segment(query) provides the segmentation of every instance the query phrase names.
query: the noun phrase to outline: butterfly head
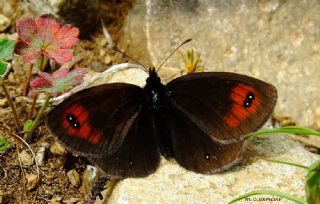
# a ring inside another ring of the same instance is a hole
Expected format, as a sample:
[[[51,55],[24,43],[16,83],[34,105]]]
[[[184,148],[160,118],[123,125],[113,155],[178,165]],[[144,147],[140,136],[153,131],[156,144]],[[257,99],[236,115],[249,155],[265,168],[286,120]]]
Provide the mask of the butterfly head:
[[[149,84],[157,84],[161,83],[161,80],[157,73],[156,69],[153,67],[151,67],[151,69],[150,67],[148,71],[149,75],[149,76],[146,81],[148,85]]]

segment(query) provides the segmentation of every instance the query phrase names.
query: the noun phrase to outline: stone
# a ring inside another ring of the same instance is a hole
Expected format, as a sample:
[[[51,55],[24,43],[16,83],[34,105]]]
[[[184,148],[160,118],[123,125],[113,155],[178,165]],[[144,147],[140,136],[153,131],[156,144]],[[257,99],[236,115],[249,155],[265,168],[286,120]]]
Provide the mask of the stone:
[[[67,199],[62,201],[62,203],[70,204],[77,203],[78,204],[78,203],[80,199],[72,197],[72,198]]]
[[[44,0],[31,0],[27,2],[26,1],[25,5],[31,12],[38,16],[49,13],[54,14],[58,17],[61,18],[64,23],[72,24],[80,29],[80,36],[85,37],[89,36],[98,24],[100,19],[98,14],[99,12],[99,0],[85,1],[78,1],[56,0],[52,0],[48,1]]]
[[[59,142],[55,142],[50,148],[50,152],[56,155],[60,155],[61,156],[66,154],[67,152],[64,147],[63,148]]]
[[[63,197],[57,196],[55,197],[50,200],[49,199],[49,204],[61,204],[62,198]]]
[[[305,165],[309,165],[320,159],[319,155],[308,152],[302,146],[285,135],[271,135],[254,138],[248,140],[247,152],[240,164],[225,172],[211,175],[204,175],[185,170],[174,161],[170,161],[162,159],[160,166],[156,172],[145,178],[125,179],[117,184],[108,202],[109,203],[166,203],[211,203],[222,204],[227,203],[237,196],[258,189],[272,189],[288,193],[303,198],[304,196],[304,186],[306,170],[288,165],[275,163],[267,160],[278,160],[292,162]],[[289,202],[284,199],[276,203],[284,204]],[[273,197],[266,195],[262,195],[259,197]]]
[[[104,56],[103,59],[104,64],[107,64],[108,65],[112,63],[112,61],[110,55],[109,56],[108,54]]]
[[[200,54],[206,71],[222,71],[235,72],[250,75],[274,84],[278,88],[279,98],[275,111],[275,116],[289,116],[300,125],[315,128],[320,128],[319,122],[320,114],[316,109],[320,107],[320,95],[318,90],[320,86],[320,74],[319,70],[320,58],[320,2],[316,0],[298,1],[300,0],[284,1],[279,0],[259,1],[243,0],[245,1],[196,0],[163,1],[139,0],[129,14],[123,29],[123,34],[118,47],[126,49],[126,53],[147,66],[152,65],[156,67],[168,56],[169,51],[175,48],[183,41],[189,38],[194,40],[181,48],[184,52],[192,47]],[[174,68],[179,70],[184,64],[178,50],[165,64],[162,68],[165,73]]]
[[[67,176],[69,179],[72,185],[77,187],[78,186],[79,186],[81,181],[80,180],[80,176],[78,172],[74,169],[71,170],[67,172]]]
[[[2,190],[0,190],[0,203],[2,204],[3,202],[3,195],[4,195]]]
[[[27,190],[31,190],[35,188],[38,184],[39,179],[37,175],[33,174],[26,174],[25,178],[27,179],[27,183],[26,186]]]
[[[6,30],[11,24],[11,20],[7,17],[0,13],[0,32],[2,32]]]
[[[16,9],[17,7],[17,1],[15,0],[0,0],[0,5],[1,5],[0,9],[0,13],[1,13],[9,18],[13,19],[15,15],[17,15]]]
[[[101,174],[96,167],[91,165],[87,165],[87,166],[84,172],[83,171],[82,179],[82,183],[81,185],[82,191],[88,193],[86,194],[90,194],[91,189],[95,182]]]
[[[3,108],[8,106],[8,103],[7,98],[1,98],[0,101],[0,107],[2,107]]]
[[[283,164],[272,162],[269,160],[280,160],[305,165],[307,166],[320,159],[320,156],[309,152],[298,142],[292,139],[290,135],[275,135],[261,136],[248,139],[245,155],[239,164],[225,172],[211,175],[203,175],[188,171],[181,167],[173,160],[166,160],[162,158],[160,165],[156,172],[145,178],[127,178],[117,183],[113,188],[112,194],[108,188],[101,193],[107,198],[111,194],[110,198],[100,201],[98,197],[96,203],[171,203],[177,202],[180,203],[226,203],[239,195],[258,189],[265,188],[277,190],[298,196],[304,198],[304,187],[305,177],[307,172],[303,169]],[[123,82],[132,83],[140,86],[144,86],[147,75],[142,69],[127,69],[135,65],[123,64],[113,66],[104,72],[92,74],[86,78],[83,88],[104,83],[117,82]],[[284,198],[279,203],[289,203]]]
[[[32,155],[25,150],[23,150],[19,155],[19,157],[21,161],[22,165],[27,166],[32,166],[34,162]]]
[[[36,153],[35,157],[36,163],[40,166],[44,164],[44,161],[46,152],[46,148],[43,146],[41,146]]]

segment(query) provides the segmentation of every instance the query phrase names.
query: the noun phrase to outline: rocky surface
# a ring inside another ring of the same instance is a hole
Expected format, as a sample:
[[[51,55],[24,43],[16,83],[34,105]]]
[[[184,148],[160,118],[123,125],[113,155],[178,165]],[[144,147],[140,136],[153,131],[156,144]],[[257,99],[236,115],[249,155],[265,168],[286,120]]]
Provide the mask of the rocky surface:
[[[299,168],[267,161],[271,159],[294,162],[300,164],[309,165],[320,158],[320,157],[307,151],[298,143],[293,141],[287,136],[273,135],[275,136],[261,137],[249,141],[248,150],[241,164],[226,172],[212,175],[204,175],[198,174],[185,170],[173,161],[162,160],[160,167],[155,173],[146,178],[136,179],[126,179],[117,184],[108,202],[103,203],[208,203],[224,204],[230,201],[237,196],[253,190],[264,189],[271,189],[276,190],[294,195],[300,198],[304,198],[304,186],[306,171]],[[277,198],[267,195],[259,195],[254,198]],[[281,199],[282,200],[275,203],[284,204],[291,203],[287,200]],[[254,204],[260,202],[250,202]]]
[[[306,171],[302,169],[283,164],[275,163],[267,160],[278,160],[296,163],[305,165],[309,165],[320,159],[319,155],[311,153],[304,148],[299,142],[293,140],[289,135],[276,135],[263,136],[249,139],[246,149],[246,153],[240,164],[226,172],[212,175],[204,175],[185,170],[181,167],[173,160],[170,161],[163,159],[157,171],[153,174],[145,178],[133,179],[125,179],[116,184],[115,188],[109,198],[108,194],[110,190],[106,190],[105,200],[100,201],[97,197],[97,203],[204,203],[219,203],[224,204],[241,194],[254,190],[261,189],[270,189],[285,192],[303,198],[304,196],[304,186]],[[122,82],[133,83],[143,87],[147,75],[143,70],[137,69],[127,69],[131,65],[125,64],[120,64],[100,74],[92,74],[86,79],[85,86],[89,86],[113,82]],[[276,202],[282,204],[290,203],[289,201],[283,199]],[[268,198],[276,198],[268,195],[261,195],[255,197]]]
[[[319,70],[320,58],[320,2],[316,0],[298,1],[300,0],[284,1],[279,0],[257,1],[247,0],[243,1],[221,0],[208,1],[204,0],[192,1],[181,0],[177,1],[163,1],[139,0],[127,19],[122,40],[122,47],[127,49],[130,54],[144,63],[158,66],[168,54],[169,51],[188,38],[193,38],[192,42],[182,48],[184,50],[194,47],[201,55],[202,61],[207,71],[226,71],[242,73],[256,77],[274,84],[279,92],[279,100],[275,112],[277,116],[288,116],[301,125],[316,128],[320,128],[320,95],[318,90],[320,86],[320,74]],[[182,68],[181,55],[176,54],[165,64],[165,68]]]

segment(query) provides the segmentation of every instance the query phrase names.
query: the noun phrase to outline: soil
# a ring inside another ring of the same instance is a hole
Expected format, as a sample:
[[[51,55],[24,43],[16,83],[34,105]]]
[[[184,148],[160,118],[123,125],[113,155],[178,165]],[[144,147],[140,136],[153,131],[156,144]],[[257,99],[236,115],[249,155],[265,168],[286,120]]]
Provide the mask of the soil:
[[[60,155],[51,152],[50,149],[56,142],[55,138],[50,134],[44,124],[40,124],[31,140],[27,141],[28,146],[18,137],[23,138],[24,135],[21,130],[16,130],[13,115],[4,94],[1,88],[0,93],[0,137],[5,138],[11,146],[9,150],[0,154],[0,204],[5,203],[86,203],[92,201],[91,196],[90,189],[72,185],[67,175],[68,170],[74,169],[79,173],[81,178],[84,171],[88,163],[85,158],[75,157],[69,153]],[[74,51],[77,60],[73,66],[90,68],[96,71],[102,71],[107,67],[122,60],[115,60],[114,53],[105,48],[106,40],[102,33],[102,29],[99,25],[89,39],[81,39]],[[32,105],[22,98],[26,75],[27,66],[26,68],[19,57],[15,56],[15,66],[11,72],[5,80],[5,84],[17,108],[19,118],[21,125],[25,122]],[[120,0],[118,1],[101,1],[100,8],[105,25],[112,38],[116,44],[121,34],[121,27],[130,8],[132,8],[133,0]],[[29,147],[36,153],[40,147],[45,147],[45,158],[43,164],[38,166],[34,164],[29,166],[22,165],[18,155],[25,151],[31,154]],[[27,178],[31,175],[37,175],[37,166],[39,169],[39,179],[33,187],[28,187]],[[9,28],[7,34],[12,35],[13,28]],[[17,9],[21,13],[21,7],[17,4]],[[15,22],[20,17],[17,17],[11,22]],[[39,110],[40,106],[35,109]]]

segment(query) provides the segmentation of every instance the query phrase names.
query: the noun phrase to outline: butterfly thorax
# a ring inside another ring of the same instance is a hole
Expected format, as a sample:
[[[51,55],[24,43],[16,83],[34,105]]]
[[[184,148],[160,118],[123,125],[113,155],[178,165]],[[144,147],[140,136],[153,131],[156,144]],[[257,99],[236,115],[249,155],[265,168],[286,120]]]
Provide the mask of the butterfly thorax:
[[[149,71],[149,76],[146,81],[146,85],[144,88],[148,104],[151,109],[156,111],[161,110],[164,104],[165,96],[165,86],[161,83],[161,79],[160,78],[157,74],[155,69],[153,68],[152,67]]]

